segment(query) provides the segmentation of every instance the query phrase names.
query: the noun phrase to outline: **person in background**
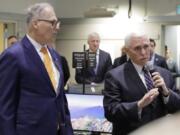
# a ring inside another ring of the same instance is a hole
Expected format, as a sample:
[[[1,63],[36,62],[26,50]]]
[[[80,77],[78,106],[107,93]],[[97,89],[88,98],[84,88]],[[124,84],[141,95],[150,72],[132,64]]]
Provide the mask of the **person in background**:
[[[149,60],[150,56],[150,43],[148,38],[146,35],[134,33],[128,34],[125,39],[125,48],[126,52],[129,57],[129,61],[118,67],[111,70],[106,74],[105,79],[104,97],[103,101],[105,116],[113,125],[113,135],[126,135],[132,131],[147,123],[166,115],[168,113],[174,113],[180,109],[180,97],[177,93],[172,75],[169,71],[163,68],[156,66],[154,68],[154,72],[150,74],[146,64]]]
[[[18,40],[17,36],[13,35],[9,36],[7,39],[7,43],[8,47],[12,46],[12,45],[18,41]]]
[[[128,57],[125,51],[125,47],[123,46],[121,49],[121,56],[115,59],[113,64],[113,68],[115,68],[120,65],[128,61]]]
[[[38,3],[29,7],[27,13],[27,33],[20,42],[7,49],[1,54],[0,59],[0,120],[0,135],[73,135],[72,125],[71,124],[69,111],[66,97],[64,93],[64,81],[63,76],[62,65],[59,54],[52,48],[49,45],[53,44],[53,40],[59,29],[60,22],[56,16],[55,12],[53,8],[50,4],[46,3]]]
[[[150,39],[150,62],[154,65],[159,66],[163,68],[168,69],[167,62],[166,64],[166,59],[163,57],[155,53],[155,51],[156,43],[154,39],[150,38],[149,41]]]
[[[171,52],[168,48],[165,53],[166,63],[167,61],[168,68],[173,75],[174,77],[178,75],[179,73],[179,71],[176,63],[173,59],[171,55]]]
[[[70,77],[70,73],[69,69],[68,62],[65,57],[65,56],[60,55],[60,58],[58,59],[61,59],[62,67],[64,78],[64,86],[66,86],[67,82]],[[55,49],[55,47],[56,49],[55,44],[52,44],[48,46],[50,46],[50,47]],[[60,25],[60,24],[59,23],[59,25]],[[58,25],[58,27],[59,27],[59,26]]]
[[[89,84],[96,83],[101,83],[105,80],[104,79],[106,72],[112,68],[112,61],[109,53],[106,52],[100,49],[99,50],[100,42],[100,38],[99,34],[94,32],[88,35],[88,41],[87,41],[89,46],[89,50],[86,51],[91,52],[97,53],[96,54],[96,66],[95,68],[91,68],[89,67],[86,69],[84,69],[84,75],[85,83]],[[76,69],[75,78],[76,82],[79,83],[83,83],[83,70],[81,69]]]
[[[64,85],[66,85],[68,80],[70,77],[70,73],[69,69],[68,62],[65,57],[61,55],[62,67],[63,72],[64,76]]]

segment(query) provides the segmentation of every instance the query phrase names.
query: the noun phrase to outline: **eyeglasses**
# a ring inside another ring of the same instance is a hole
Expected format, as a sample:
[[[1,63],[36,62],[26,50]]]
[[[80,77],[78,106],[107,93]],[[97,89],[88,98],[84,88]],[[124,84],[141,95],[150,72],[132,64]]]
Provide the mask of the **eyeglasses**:
[[[38,19],[38,21],[42,21],[50,23],[53,27],[60,27],[60,23],[61,24],[59,17],[57,20],[52,20],[42,19]]]

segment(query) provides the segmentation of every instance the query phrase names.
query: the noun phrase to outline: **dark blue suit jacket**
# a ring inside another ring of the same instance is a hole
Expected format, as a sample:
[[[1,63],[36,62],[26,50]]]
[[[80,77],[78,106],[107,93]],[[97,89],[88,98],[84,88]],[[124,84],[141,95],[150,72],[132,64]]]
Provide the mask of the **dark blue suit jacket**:
[[[165,58],[157,54],[155,54],[154,61],[154,65],[159,66],[163,68],[168,69],[168,64],[167,66],[166,59]]]
[[[106,52],[102,50],[99,50],[99,62],[97,70],[97,74],[95,76],[95,73],[91,73],[94,71],[92,71],[93,69],[88,68],[84,70],[85,83],[89,83],[93,82],[96,83],[100,83],[104,81],[104,79],[106,72],[112,68],[112,61],[109,53]],[[83,83],[83,70],[81,69],[76,69],[75,78],[75,79],[77,82],[78,83]]]
[[[167,113],[171,113],[175,111],[180,109],[180,97],[176,92],[173,77],[172,79],[171,73],[167,70],[159,67],[155,67],[155,70],[160,73],[164,80],[167,86],[170,90],[170,94],[168,103],[166,104],[165,105],[162,99],[162,95],[159,95],[153,103],[144,108],[143,109],[141,115],[141,119],[139,119],[138,114],[138,109],[137,102],[144,96],[147,91],[141,79],[138,74],[133,65],[130,61],[129,61],[118,67],[114,69],[113,69],[106,74],[105,81],[104,98],[103,105],[104,103],[105,116],[107,119],[113,123],[113,135],[126,135],[131,131],[153,120],[161,117],[167,114]]]
[[[54,90],[47,72],[40,57],[33,46],[27,38],[26,35],[19,44],[14,45],[3,52],[0,57],[0,135],[57,135],[57,125],[59,125],[61,135],[72,135],[72,127],[70,121],[70,117],[67,102],[63,89],[64,85],[62,67],[60,57],[54,50],[49,48],[49,50],[56,66],[60,73],[60,77],[58,89],[59,93],[57,95]]]
[[[64,77],[64,84],[65,86],[70,76],[69,65],[68,67],[68,62],[64,56],[62,56],[60,57],[62,65],[62,66]]]
[[[119,66],[128,61],[127,56],[126,54],[123,55],[115,59],[113,64],[113,68],[115,68]]]

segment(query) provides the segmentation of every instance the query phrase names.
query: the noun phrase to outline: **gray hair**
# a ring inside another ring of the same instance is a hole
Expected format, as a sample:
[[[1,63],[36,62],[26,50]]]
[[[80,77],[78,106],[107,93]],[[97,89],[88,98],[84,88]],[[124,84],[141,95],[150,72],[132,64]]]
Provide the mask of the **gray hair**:
[[[51,5],[48,3],[37,3],[35,4],[30,6],[27,10],[27,14],[26,23],[29,24],[33,19],[37,19],[41,17],[43,12],[46,7],[52,8],[53,9],[52,5]]]
[[[147,37],[148,40],[148,38],[146,34],[142,33],[131,33],[127,35],[126,36],[124,40],[125,44],[125,47],[129,47],[131,44],[131,39],[134,37],[142,37],[140,36],[145,37]]]
[[[95,32],[91,33],[88,35],[88,42],[90,38],[93,37],[98,37],[100,40],[100,35],[98,33]]]

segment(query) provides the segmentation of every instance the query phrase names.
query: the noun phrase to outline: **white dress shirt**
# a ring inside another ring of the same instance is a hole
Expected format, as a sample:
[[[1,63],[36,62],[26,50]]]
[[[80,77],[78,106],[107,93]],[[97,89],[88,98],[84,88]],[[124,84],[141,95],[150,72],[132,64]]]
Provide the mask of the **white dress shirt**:
[[[40,51],[42,47],[46,47],[47,48],[47,45],[41,45],[38,43],[28,35],[26,35],[27,37],[30,41],[34,47],[40,57],[43,63],[43,55]],[[54,73],[56,82],[57,82],[55,87],[56,89],[55,90],[57,93],[58,83],[59,85],[60,74],[52,59],[52,57],[48,49],[47,49],[48,51],[48,55],[49,55],[52,62],[53,71]]]

